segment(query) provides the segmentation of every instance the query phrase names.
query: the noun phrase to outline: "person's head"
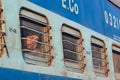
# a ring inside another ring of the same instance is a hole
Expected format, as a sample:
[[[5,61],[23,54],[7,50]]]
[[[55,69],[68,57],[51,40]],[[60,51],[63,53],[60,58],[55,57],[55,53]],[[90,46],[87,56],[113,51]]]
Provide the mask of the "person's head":
[[[34,41],[38,41],[39,37],[37,35],[31,34],[33,35],[29,35],[25,38],[28,38],[26,40],[26,44],[27,48],[32,50],[36,48],[37,46],[37,42]]]

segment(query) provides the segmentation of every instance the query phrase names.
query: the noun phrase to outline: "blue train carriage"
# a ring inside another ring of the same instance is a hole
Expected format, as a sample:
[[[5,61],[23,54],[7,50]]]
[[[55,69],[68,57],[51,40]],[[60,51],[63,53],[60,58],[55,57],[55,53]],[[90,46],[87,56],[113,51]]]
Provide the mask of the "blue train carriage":
[[[92,1],[86,0],[29,0],[0,0],[0,40],[0,80],[58,80],[119,80],[120,78],[120,20],[120,14],[119,16],[120,10],[120,5],[118,0],[90,0]]]

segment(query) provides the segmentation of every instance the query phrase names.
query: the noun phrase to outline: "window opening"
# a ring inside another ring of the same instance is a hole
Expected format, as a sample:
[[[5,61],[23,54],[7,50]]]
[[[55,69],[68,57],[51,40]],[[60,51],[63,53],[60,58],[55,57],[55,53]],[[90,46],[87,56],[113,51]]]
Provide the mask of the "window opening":
[[[39,65],[43,65],[47,66],[51,64],[53,58],[51,42],[52,36],[51,38],[50,33],[51,27],[49,25],[46,17],[40,14],[38,14],[29,10],[23,9],[22,8],[20,15],[21,36],[22,48],[22,52],[25,62],[29,64]]]
[[[120,46],[114,45],[112,47],[113,58],[114,70],[116,79],[120,79],[119,75],[120,77]]]
[[[62,35],[63,49],[64,60],[65,66],[68,70],[82,73],[84,72],[86,66],[85,62],[85,58],[84,53],[85,53],[84,49],[83,44],[84,41],[83,41],[81,33],[77,30],[70,27],[71,26],[63,25],[62,30]]]
[[[4,16],[2,5],[2,4],[1,0],[0,1],[0,56],[1,58],[6,48],[8,58],[9,56],[8,51],[6,46],[5,37],[5,33],[4,29],[5,25]]]
[[[91,40],[92,56],[93,63],[94,71],[96,74],[96,75],[103,76],[107,76],[109,71],[108,66],[108,61],[107,50],[103,41],[95,37],[92,37]]]

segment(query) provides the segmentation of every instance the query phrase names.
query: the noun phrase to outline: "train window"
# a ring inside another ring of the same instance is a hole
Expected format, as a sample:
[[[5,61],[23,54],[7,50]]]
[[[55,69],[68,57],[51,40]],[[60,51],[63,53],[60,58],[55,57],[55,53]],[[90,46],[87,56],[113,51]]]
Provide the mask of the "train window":
[[[6,47],[5,40],[5,35],[4,28],[5,24],[4,23],[4,16],[2,6],[1,0],[0,1],[0,57],[3,55],[5,47]]]
[[[107,49],[106,50],[105,45],[103,41],[97,38],[92,36],[91,41],[92,54],[92,58],[93,62],[94,72],[97,74],[95,75],[103,76],[107,76],[109,71],[108,66],[108,62]]]
[[[113,59],[114,68],[115,76],[117,80],[120,79],[120,46],[114,45],[112,47]]]
[[[62,28],[62,38],[63,46],[64,60],[65,66],[68,70],[82,73],[84,72],[86,66],[85,62],[85,58],[84,53],[85,52],[84,49],[83,45],[83,41],[81,33],[77,30],[70,27],[66,25],[63,25]]]
[[[41,65],[46,66],[50,65],[53,58],[51,51],[52,51],[51,40],[52,39],[50,35],[50,27],[49,25],[46,17],[40,14],[38,14],[29,10],[25,9],[22,9],[20,13],[20,22],[21,34],[22,50],[23,57],[26,63],[36,65]]]

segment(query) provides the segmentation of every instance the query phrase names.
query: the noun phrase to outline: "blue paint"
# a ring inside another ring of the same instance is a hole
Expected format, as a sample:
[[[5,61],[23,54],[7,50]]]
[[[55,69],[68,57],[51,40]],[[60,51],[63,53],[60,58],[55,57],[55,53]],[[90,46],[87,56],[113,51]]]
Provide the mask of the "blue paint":
[[[83,79],[78,79],[70,78],[62,76],[57,76],[44,74],[39,73],[41,74],[37,73],[24,71],[18,70],[13,69],[5,68],[0,67],[0,76],[2,76],[0,80],[81,80]]]
[[[28,0],[35,4],[45,8],[58,14],[69,19],[74,21],[87,27],[88,28],[93,30],[104,35],[116,40],[116,41],[120,42],[120,14],[119,16],[120,12],[120,9],[112,4],[107,0],[52,0],[53,1],[49,0]],[[73,12],[69,9],[75,7],[75,3],[77,5],[78,9],[76,8],[78,10],[78,14],[75,13],[75,9],[74,8]],[[108,23],[106,23],[105,18],[104,12],[107,11],[108,17]],[[113,17],[115,16],[116,17],[116,21],[115,21]],[[62,4],[63,4],[65,4],[63,5],[67,7],[65,9]],[[114,35],[117,36],[117,39],[115,39]],[[114,25],[114,24],[117,25],[117,29]],[[111,18],[109,15],[110,13],[112,16]],[[109,24],[112,23],[112,25]],[[61,2],[63,1],[63,3]],[[115,22],[117,21],[117,23]]]

